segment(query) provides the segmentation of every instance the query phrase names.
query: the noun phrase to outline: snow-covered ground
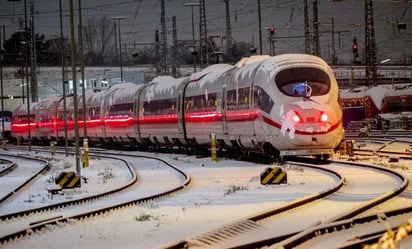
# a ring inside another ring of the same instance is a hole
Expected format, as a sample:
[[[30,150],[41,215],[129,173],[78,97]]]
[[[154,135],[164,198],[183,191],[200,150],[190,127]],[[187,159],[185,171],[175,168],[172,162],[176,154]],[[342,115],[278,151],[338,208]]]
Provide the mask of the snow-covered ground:
[[[192,156],[159,154],[158,156],[185,170],[192,178],[192,183],[184,190],[172,196],[148,203],[115,211],[110,214],[53,228],[18,241],[5,244],[2,248],[18,249],[23,248],[80,248],[154,248],[158,248],[180,239],[194,236],[236,220],[240,220],[251,215],[329,188],[335,184],[335,178],[315,170],[284,166],[288,174],[288,183],[281,185],[260,185],[260,174],[267,166],[245,162],[221,159],[216,163],[212,162],[210,158],[197,158]],[[399,161],[396,166],[380,160],[378,163],[397,168],[412,179],[412,163],[408,161]],[[116,165],[105,165],[110,162],[101,163],[91,162],[90,168],[85,170],[85,174],[90,171],[92,176],[106,168],[116,169]],[[124,183],[124,177],[117,177],[118,172],[114,171],[114,176],[108,181],[110,185]],[[138,174],[147,174],[150,169],[139,167],[138,163],[134,163]],[[69,164],[72,159],[58,156],[60,161],[59,165]],[[159,177],[157,185],[162,185],[163,178]],[[102,189],[106,185],[101,183],[97,187]],[[41,192],[41,189],[33,189],[32,192]],[[92,188],[86,184],[84,188]]]

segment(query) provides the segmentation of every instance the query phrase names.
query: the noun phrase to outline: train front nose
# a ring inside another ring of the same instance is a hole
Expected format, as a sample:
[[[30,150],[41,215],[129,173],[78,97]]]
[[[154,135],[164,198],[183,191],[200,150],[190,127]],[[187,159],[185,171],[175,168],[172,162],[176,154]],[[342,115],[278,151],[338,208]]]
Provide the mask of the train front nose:
[[[338,122],[336,115],[326,108],[313,108],[305,109],[295,106],[289,109],[284,116],[284,118],[281,129],[281,132],[289,143],[298,146],[311,146],[318,147],[327,146],[331,144],[333,139],[330,134],[333,128],[333,125]]]

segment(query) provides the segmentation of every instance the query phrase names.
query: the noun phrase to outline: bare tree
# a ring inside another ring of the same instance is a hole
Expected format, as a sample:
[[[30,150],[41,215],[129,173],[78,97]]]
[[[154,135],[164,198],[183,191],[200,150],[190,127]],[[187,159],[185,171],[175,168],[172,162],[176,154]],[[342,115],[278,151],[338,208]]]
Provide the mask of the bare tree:
[[[114,32],[113,22],[107,17],[105,16],[99,19],[93,18],[87,19],[85,24],[83,28],[84,32],[83,33],[85,56],[85,60],[87,65],[105,65],[109,64],[113,61],[114,49]]]

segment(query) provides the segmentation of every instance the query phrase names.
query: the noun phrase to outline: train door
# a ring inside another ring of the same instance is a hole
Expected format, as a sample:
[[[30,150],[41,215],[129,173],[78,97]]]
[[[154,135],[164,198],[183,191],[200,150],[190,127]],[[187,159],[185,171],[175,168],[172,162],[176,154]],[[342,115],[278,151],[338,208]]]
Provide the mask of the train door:
[[[179,95],[178,93],[177,106],[178,125],[178,129],[179,135],[181,135],[185,136],[186,133],[184,121],[184,105],[185,91],[186,87],[188,84],[189,83],[188,80],[184,80],[179,86],[178,89]]]
[[[142,114],[143,108],[143,104],[141,95],[144,89],[150,85],[151,84],[148,84],[138,89],[136,96],[136,100],[134,113],[135,117],[135,136],[138,142],[139,143],[143,143],[142,139],[141,138],[141,134],[139,122],[139,117],[144,114]]]
[[[228,134],[228,130],[226,114],[226,98],[227,100],[226,93],[226,84],[224,84],[222,88],[222,107],[221,111],[222,115],[222,126],[223,132],[226,136]]]

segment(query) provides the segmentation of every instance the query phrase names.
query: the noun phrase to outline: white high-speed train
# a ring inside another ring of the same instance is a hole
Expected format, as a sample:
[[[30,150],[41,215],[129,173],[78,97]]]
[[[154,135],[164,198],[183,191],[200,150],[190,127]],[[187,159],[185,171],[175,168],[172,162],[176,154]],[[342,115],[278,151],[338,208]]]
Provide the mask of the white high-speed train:
[[[222,64],[213,65],[189,76],[180,78],[165,76],[157,77],[148,84],[138,85],[130,83],[117,84],[107,90],[99,92],[86,91],[86,111],[83,110],[82,96],[78,96],[78,124],[80,137],[84,137],[83,126],[87,124],[87,137],[91,143],[115,143],[124,145],[168,147],[210,147],[211,134],[215,134],[220,148],[230,150],[232,149],[259,152],[274,156],[295,155],[314,155],[321,158],[327,159],[343,138],[342,117],[338,86],[331,68],[321,58],[304,54],[285,54],[276,56],[254,56],[243,59],[234,65]],[[65,130],[63,101],[61,97],[32,104],[29,119],[26,105],[22,105],[14,111],[12,121],[12,136],[22,141],[29,140],[28,128],[30,119],[30,136],[33,141],[47,142],[51,140],[63,141]],[[67,130],[69,140],[74,140],[74,119],[73,97],[67,97]]]

